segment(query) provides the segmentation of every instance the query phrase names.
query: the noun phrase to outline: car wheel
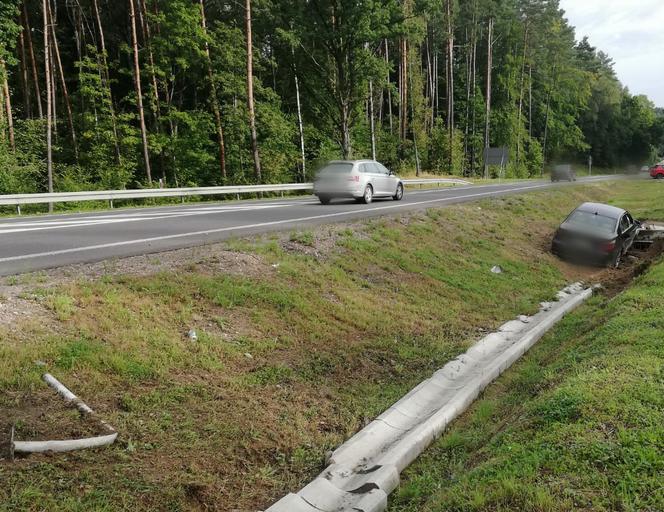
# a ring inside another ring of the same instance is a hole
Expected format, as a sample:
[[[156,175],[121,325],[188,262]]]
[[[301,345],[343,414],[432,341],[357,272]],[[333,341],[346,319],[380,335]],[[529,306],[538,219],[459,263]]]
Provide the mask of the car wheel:
[[[664,174],[658,174],[656,177],[656,179],[664,179]]]
[[[402,184],[400,183],[399,183],[395,194],[392,198],[396,201],[400,201],[403,197],[404,192],[404,188]]]
[[[365,204],[369,204],[372,202],[373,196],[373,189],[371,185],[367,185],[364,191],[364,193],[361,199],[361,202]]]
[[[330,203],[331,199],[330,197],[326,196],[319,196],[319,201],[320,199],[321,204],[326,205]]]

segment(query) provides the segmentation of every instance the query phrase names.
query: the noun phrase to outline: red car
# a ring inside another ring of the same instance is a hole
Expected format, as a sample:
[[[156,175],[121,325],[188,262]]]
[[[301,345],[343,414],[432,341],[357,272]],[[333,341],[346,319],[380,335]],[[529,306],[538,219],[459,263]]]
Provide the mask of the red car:
[[[660,163],[659,164],[655,164],[650,170],[650,175],[652,178],[659,179],[664,179],[664,164]]]

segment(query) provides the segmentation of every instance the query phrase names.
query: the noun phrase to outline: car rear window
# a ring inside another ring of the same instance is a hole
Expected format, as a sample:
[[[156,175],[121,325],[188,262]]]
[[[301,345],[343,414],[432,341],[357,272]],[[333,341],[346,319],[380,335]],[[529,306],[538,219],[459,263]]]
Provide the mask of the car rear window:
[[[567,226],[582,231],[594,234],[603,235],[613,235],[617,220],[613,218],[585,211],[577,210],[572,213],[566,221]]]
[[[346,163],[340,162],[342,163],[332,163],[325,166],[318,172],[324,174],[347,174],[351,172],[353,168],[353,163]]]

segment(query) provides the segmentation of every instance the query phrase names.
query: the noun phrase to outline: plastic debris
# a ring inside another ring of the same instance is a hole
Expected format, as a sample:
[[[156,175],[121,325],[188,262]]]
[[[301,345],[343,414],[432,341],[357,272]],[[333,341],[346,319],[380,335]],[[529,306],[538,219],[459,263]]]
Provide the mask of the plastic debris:
[[[496,265],[491,268],[491,272],[495,274],[499,274],[503,273],[503,271],[501,267],[497,265]]]
[[[253,359],[253,358],[252,354],[251,354],[247,352],[248,353],[244,353],[244,356],[249,359]]]
[[[198,339],[198,337],[196,332],[194,329],[190,329],[187,335],[190,340],[193,341],[197,341]]]

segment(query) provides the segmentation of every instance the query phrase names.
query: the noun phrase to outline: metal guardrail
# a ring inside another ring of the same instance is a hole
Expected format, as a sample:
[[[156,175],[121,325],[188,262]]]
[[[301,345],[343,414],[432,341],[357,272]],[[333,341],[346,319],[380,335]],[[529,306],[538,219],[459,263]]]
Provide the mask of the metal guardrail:
[[[313,183],[293,183],[287,184],[251,185],[207,187],[118,190],[24,194],[0,195],[0,206],[15,206],[20,209],[20,205],[66,202],[91,201],[111,201],[111,207],[114,200],[138,199],[170,197],[182,197],[216,195],[235,195],[268,192],[284,192],[313,190]],[[402,180],[405,185],[442,184],[472,184],[464,180],[440,178],[442,179],[422,179]]]

